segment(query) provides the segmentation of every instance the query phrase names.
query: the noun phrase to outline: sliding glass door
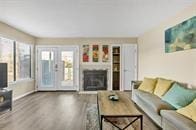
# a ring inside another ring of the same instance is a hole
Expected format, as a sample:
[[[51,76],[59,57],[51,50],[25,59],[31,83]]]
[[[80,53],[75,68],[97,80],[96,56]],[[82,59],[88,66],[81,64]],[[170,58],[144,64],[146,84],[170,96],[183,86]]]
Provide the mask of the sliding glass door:
[[[79,60],[78,47],[70,46],[63,47],[65,46],[61,47],[52,47],[48,48],[44,47],[38,47],[38,56],[37,58],[38,62],[37,67],[38,65],[38,89],[41,90],[78,90],[79,70]]]

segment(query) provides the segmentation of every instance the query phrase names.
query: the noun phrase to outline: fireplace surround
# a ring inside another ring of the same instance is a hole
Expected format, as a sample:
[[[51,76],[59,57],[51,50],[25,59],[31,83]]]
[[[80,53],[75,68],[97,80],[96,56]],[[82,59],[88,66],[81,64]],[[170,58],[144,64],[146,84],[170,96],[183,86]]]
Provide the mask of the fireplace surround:
[[[107,90],[107,70],[84,70],[83,73],[83,78],[84,82],[83,83],[83,87],[85,91],[90,91],[103,90]]]

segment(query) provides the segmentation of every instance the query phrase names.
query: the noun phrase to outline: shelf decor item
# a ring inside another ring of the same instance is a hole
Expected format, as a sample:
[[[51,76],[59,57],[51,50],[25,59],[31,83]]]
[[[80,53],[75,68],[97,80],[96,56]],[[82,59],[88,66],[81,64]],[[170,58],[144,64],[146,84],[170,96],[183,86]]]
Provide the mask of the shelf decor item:
[[[83,57],[83,62],[89,62],[89,45],[83,45],[83,52],[82,59]]]
[[[196,48],[196,16],[193,17],[173,27],[166,30],[165,33],[165,52],[167,53],[179,51],[191,49]]]
[[[119,54],[119,48],[115,48],[113,53],[115,54]]]
[[[99,62],[99,47],[100,46],[96,45],[91,46],[93,47],[93,60],[92,58],[93,62]]]
[[[109,60],[109,46],[107,45],[102,45],[102,62],[108,62]]]

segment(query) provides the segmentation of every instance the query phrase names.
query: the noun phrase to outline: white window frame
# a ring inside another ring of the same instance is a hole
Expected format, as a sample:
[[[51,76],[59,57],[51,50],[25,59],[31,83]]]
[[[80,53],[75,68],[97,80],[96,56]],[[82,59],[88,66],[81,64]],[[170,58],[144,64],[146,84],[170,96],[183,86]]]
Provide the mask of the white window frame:
[[[34,67],[35,59],[34,61],[35,57],[35,46],[32,44],[27,43],[23,42],[22,42],[8,38],[0,36],[0,38],[9,39],[7,40],[11,40],[13,41],[13,49],[14,53],[16,50],[15,50],[16,48],[14,47],[17,43],[17,42],[25,44],[30,46],[30,62],[31,60],[30,66],[31,64],[30,74],[31,74],[29,78],[17,79],[16,78],[16,70],[14,70],[13,79],[14,77],[13,81],[8,82],[8,85],[13,85],[20,82],[27,81],[33,81],[35,78],[35,74],[34,69],[35,65]],[[14,57],[13,61],[15,59],[16,61],[16,55],[17,54],[13,53]],[[16,68],[16,64],[14,61],[14,68]]]

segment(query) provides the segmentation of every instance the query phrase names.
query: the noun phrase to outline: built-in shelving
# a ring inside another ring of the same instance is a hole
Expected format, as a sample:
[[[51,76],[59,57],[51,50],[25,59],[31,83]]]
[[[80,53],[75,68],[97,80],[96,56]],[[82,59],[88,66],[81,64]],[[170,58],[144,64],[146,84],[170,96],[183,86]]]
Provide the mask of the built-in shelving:
[[[112,60],[113,58],[112,63],[112,74],[113,72],[112,76],[113,74],[112,81],[113,90],[120,90],[120,46],[113,46],[112,49]]]

